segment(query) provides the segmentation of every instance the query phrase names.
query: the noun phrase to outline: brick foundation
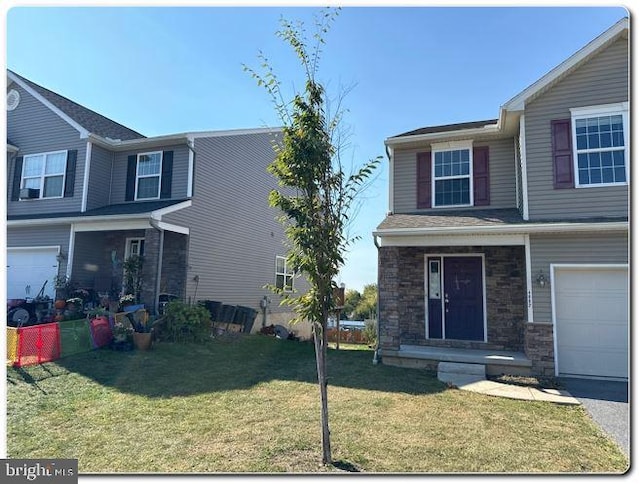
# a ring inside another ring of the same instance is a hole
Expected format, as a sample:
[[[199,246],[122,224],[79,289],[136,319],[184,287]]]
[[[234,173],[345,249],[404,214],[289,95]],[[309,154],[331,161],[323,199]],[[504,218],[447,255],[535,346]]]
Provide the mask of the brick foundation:
[[[538,375],[545,376],[555,376],[555,361],[553,339],[553,327],[551,323],[524,323],[524,350],[525,354],[532,362],[532,372]]]
[[[400,344],[440,346],[463,348],[524,351],[524,344],[525,294],[525,265],[524,246],[488,247],[470,247],[382,247],[379,251],[380,329],[380,347],[384,349],[398,349]],[[487,320],[487,342],[425,339],[425,325],[424,260],[425,254],[463,254],[468,253],[485,254],[485,273]]]

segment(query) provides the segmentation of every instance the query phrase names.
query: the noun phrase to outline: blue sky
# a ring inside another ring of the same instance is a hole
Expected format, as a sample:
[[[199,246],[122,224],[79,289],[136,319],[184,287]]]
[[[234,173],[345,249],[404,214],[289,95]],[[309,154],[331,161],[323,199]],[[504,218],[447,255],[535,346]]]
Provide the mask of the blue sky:
[[[33,81],[148,136],[194,131],[275,126],[280,124],[266,92],[243,70],[242,64],[258,67],[257,51],[262,50],[271,62],[288,95],[303,87],[300,67],[289,47],[274,35],[281,17],[305,21],[312,32],[312,17],[320,8],[246,7],[127,8],[123,7],[17,7],[6,12],[6,66]],[[328,36],[319,74],[331,96],[337,96],[345,86],[352,88],[343,103],[348,110],[344,123],[351,134],[349,149],[343,155],[357,164],[385,153],[384,139],[418,127],[495,118],[501,105],[629,13],[621,7],[457,7],[344,7]],[[388,166],[385,159],[374,182],[368,189],[351,232],[363,238],[349,251],[341,282],[358,290],[377,279],[377,255],[371,233],[384,218],[388,205]]]

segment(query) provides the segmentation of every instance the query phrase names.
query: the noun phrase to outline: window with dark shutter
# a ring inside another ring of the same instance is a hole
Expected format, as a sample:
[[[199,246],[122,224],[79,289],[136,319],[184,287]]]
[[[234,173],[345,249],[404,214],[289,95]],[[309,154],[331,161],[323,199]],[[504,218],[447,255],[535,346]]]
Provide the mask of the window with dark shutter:
[[[554,189],[559,189],[574,188],[574,181],[572,147],[571,119],[565,119],[561,120],[551,120],[552,155],[553,171]]]
[[[135,194],[136,176],[137,160],[137,156],[135,155],[128,156],[127,175],[126,185],[125,200],[128,201],[133,201]]]
[[[490,204],[490,190],[489,167],[489,147],[473,147],[473,174],[474,206],[485,206]]]
[[[77,157],[77,150],[69,150],[67,154],[66,167],[65,178],[64,197],[73,197],[74,193],[75,178]]]
[[[417,208],[420,209],[431,208],[431,152],[417,153]]]
[[[11,200],[14,201],[18,201],[20,197],[21,182],[22,174],[23,161],[23,157],[17,157],[15,160],[14,174],[13,179],[12,191],[12,195]]]
[[[162,158],[162,174],[161,181],[160,198],[162,199],[171,198],[172,178],[173,155],[173,151],[164,151]]]

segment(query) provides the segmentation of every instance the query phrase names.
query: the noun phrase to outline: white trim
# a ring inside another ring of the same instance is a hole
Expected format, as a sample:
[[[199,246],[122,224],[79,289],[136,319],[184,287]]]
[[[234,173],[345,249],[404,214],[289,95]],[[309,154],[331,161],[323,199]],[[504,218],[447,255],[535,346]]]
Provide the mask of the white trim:
[[[138,149],[155,146],[167,146],[173,144],[180,144],[187,143],[190,139],[201,138],[207,138],[261,134],[270,133],[277,134],[281,133],[283,128],[279,127],[273,128],[255,128],[217,131],[187,132],[144,138],[139,138],[128,140],[117,140],[100,136],[93,133],[88,135],[91,141],[103,147],[116,151],[122,151]]]
[[[52,111],[79,132],[81,138],[87,138],[89,134],[88,130],[87,130],[41,95],[35,90],[11,72],[7,70],[7,75],[11,80],[15,82],[27,92]]]
[[[444,291],[444,259],[448,257],[481,257],[481,263],[482,292],[483,302],[482,306],[483,316],[483,342],[487,343],[488,334],[487,321],[487,308],[486,285],[485,258],[485,253],[424,253],[424,260],[425,308],[425,339],[428,339],[428,323],[429,325],[427,278],[428,280],[428,258],[440,258],[441,294],[442,322],[442,340],[446,340],[445,323],[445,310],[443,301],[445,296]],[[458,341],[478,341],[476,340],[455,340]]]
[[[435,208],[474,207],[473,150],[473,140],[465,140],[463,141],[458,141],[439,143],[435,143],[431,145],[431,196],[432,194],[431,206]],[[469,180],[469,204],[441,205],[436,204],[436,181],[456,180],[465,178]],[[452,175],[436,177],[435,172],[435,154],[450,151],[461,151],[466,149],[469,153],[469,173],[465,175]]]
[[[393,147],[387,147],[388,154],[389,158],[389,178],[388,205],[388,209],[389,213],[394,213],[394,195],[395,197],[394,188],[394,165],[395,167],[394,157],[395,155]]]
[[[82,199],[81,208],[81,212],[86,212],[88,193],[88,188],[90,169],[91,160],[92,152],[92,143],[87,140],[84,172],[83,183]]]
[[[133,241],[137,241],[139,246],[138,252],[140,252],[141,241],[142,242],[146,241],[144,236],[140,237],[126,237],[125,240],[125,255],[124,259],[125,261],[131,257],[131,244]],[[139,253],[135,255],[141,255]]]
[[[27,176],[28,179],[40,178],[39,194],[38,198],[30,199],[20,199],[20,201],[45,200],[59,199],[64,198],[65,186],[67,180],[66,175],[68,160],[68,150],[58,150],[53,151],[27,154],[23,155],[22,171],[20,181],[20,189],[22,189],[24,184],[26,163],[27,158],[42,157],[43,161],[41,173],[39,177],[33,176]],[[46,174],[47,158],[49,155],[64,154],[64,168],[61,174]],[[44,197],[45,178],[57,177],[62,175],[62,181],[61,194],[58,196]]]
[[[522,91],[504,104],[503,108],[509,111],[520,111],[524,110],[525,104],[533,97],[557,81],[567,72],[581,63],[608,43],[614,40],[626,30],[628,30],[629,23],[626,17],[619,21],[614,25],[560,64],[554,68],[541,78]]]
[[[69,242],[67,258],[66,273],[67,278],[71,278],[73,268],[72,265],[75,249],[75,237],[76,229],[75,224],[71,224],[69,234]]]
[[[101,221],[89,222],[83,223],[79,222],[75,224],[75,232],[82,232],[105,231],[124,230],[147,229],[152,227],[149,222],[149,218],[145,217],[144,219],[132,220],[123,220]]]
[[[525,116],[523,113],[520,117],[520,152],[521,156],[520,160],[521,166],[522,199],[523,200],[522,213],[524,220],[529,220],[529,211],[528,188],[527,160],[526,149],[526,139]]]
[[[138,153],[136,156],[136,171],[135,178],[134,201],[143,201],[156,200],[160,199],[161,193],[162,172],[163,164],[163,151],[159,150],[161,151],[157,151]],[[150,157],[154,155],[159,155],[160,159],[159,170],[157,174],[143,175],[139,175],[139,165],[141,156],[148,156]],[[152,197],[146,197],[142,198],[138,197],[138,185],[140,178],[158,178],[157,195]]]
[[[166,231],[178,233],[186,235],[189,235],[190,231],[189,227],[180,226],[178,225],[165,222],[156,221],[155,222],[159,229]]]
[[[476,138],[485,135],[500,134],[499,124],[490,124],[480,128],[473,128],[440,132],[430,133],[419,135],[410,135],[398,137],[390,137],[385,140],[385,145],[390,146],[400,145],[410,143],[416,143],[433,141],[448,137],[454,136],[458,137],[463,136],[471,138]]]
[[[475,245],[494,246],[505,246],[509,245],[514,246],[524,245],[524,234],[496,234],[492,235],[469,235],[455,236],[441,235],[427,236],[423,235],[407,236],[382,236],[380,246],[385,247],[404,247],[408,246],[421,247],[448,246],[471,246]]]
[[[629,184],[630,165],[629,132],[629,118],[628,114],[629,102],[618,103],[574,108],[570,108],[571,116],[571,131],[572,151],[574,175],[574,187],[582,189],[616,186],[625,186]],[[624,153],[625,169],[625,182],[595,183],[581,184],[579,180],[578,154],[576,124],[577,119],[602,116],[603,115],[618,115],[622,116],[623,127],[624,147],[612,147],[587,150],[580,150],[585,153],[622,151]]]
[[[410,228],[382,229],[373,232],[373,235],[383,237],[389,236],[434,235],[443,235],[454,236],[458,234],[516,234],[539,233],[570,232],[592,232],[628,230],[628,221],[615,222],[589,223],[577,222],[573,223],[567,222],[547,223],[510,224],[487,226],[475,226],[471,225],[454,227],[420,228]]]
[[[192,201],[187,199],[186,201],[171,205],[167,207],[155,210],[151,212],[151,217],[159,220],[165,215],[186,208],[191,207]]]
[[[464,140],[460,140],[432,143],[431,148],[432,152],[439,151],[447,151],[467,149],[471,150],[473,147],[473,139],[466,139]]]
[[[194,173],[195,154],[194,149],[195,149],[193,136],[189,136],[187,139],[189,152],[188,157],[188,165],[187,188],[187,197],[191,198],[193,195]]]
[[[527,320],[530,324],[534,321],[533,302],[533,298],[532,273],[531,250],[530,237],[527,233],[524,237],[525,239],[525,254],[526,274],[527,308]]]
[[[60,245],[49,245],[45,246],[29,246],[11,247],[7,247],[7,250],[16,251],[28,250],[43,249],[54,249],[58,250],[58,253],[60,253],[61,247]]]
[[[626,269],[628,278],[629,264],[600,264],[586,263],[582,264],[570,263],[550,263],[550,279],[551,301],[551,311],[553,331],[554,361],[554,368],[555,376],[559,377],[559,359],[557,335],[556,301],[555,292],[555,278],[557,269],[574,269],[597,270]],[[629,288],[629,282],[626,287]]]

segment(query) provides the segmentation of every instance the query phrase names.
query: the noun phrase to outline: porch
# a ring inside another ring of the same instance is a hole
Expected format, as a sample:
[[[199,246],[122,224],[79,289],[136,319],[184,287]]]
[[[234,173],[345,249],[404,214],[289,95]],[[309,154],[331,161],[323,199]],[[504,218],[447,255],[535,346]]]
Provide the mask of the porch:
[[[523,352],[489,349],[476,349],[441,347],[401,344],[398,350],[388,349],[380,349],[377,355],[382,358],[382,364],[402,367],[430,369],[437,372],[438,362],[467,363],[485,365],[487,375],[499,375],[504,374],[518,376],[530,376],[532,372],[532,362]]]

